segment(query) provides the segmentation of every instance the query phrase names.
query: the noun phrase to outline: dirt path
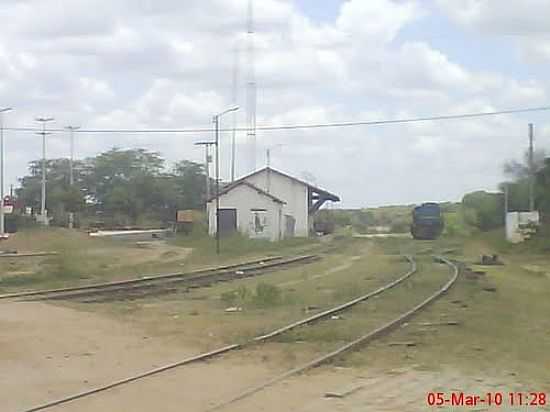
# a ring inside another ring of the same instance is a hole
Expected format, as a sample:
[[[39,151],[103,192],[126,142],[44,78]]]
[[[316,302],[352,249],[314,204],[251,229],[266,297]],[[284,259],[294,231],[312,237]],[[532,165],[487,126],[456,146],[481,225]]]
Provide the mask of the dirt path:
[[[454,371],[428,372],[409,369],[385,371],[371,371],[349,368],[325,367],[304,376],[295,377],[246,399],[219,410],[226,412],[254,412],[259,411],[274,412],[283,411],[316,412],[423,412],[432,410],[445,412],[496,411],[516,412],[529,410],[534,411],[533,407],[522,408],[506,406],[490,407],[479,405],[475,408],[461,407],[436,407],[427,405],[427,393],[432,392],[443,392],[447,398],[453,392],[484,396],[487,392],[508,394],[513,391],[527,391],[526,387],[502,378],[480,377],[466,377]],[[536,411],[538,412],[550,410],[549,406]]]
[[[168,341],[148,336],[136,328],[98,315],[40,303],[1,303],[0,308],[0,396],[3,411],[15,411],[107,382],[138,372],[196,353],[197,349],[178,346]]]
[[[362,258],[362,256],[352,256],[349,260],[342,264],[333,267],[323,272],[323,273],[312,276],[306,279],[299,279],[276,284],[277,286],[282,287],[286,287],[295,285],[309,281],[316,280],[342,272],[348,269],[358,260]]]

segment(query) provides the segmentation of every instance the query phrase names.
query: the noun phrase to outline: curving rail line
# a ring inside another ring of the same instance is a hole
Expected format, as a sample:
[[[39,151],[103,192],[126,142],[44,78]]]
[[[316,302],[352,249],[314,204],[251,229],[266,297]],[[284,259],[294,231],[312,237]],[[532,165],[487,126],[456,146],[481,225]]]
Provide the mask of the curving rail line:
[[[102,392],[176,368],[198,362],[208,360],[215,357],[235,350],[242,349],[255,343],[264,342],[300,326],[306,325],[343,311],[348,309],[370,298],[380,294],[392,288],[401,283],[416,273],[417,269],[415,260],[409,256],[404,256],[409,264],[409,270],[397,279],[367,294],[354,299],[341,305],[285,326],[267,334],[256,337],[245,343],[228,345],[206,353],[201,354],[173,363],[129,377],[98,387],[87,390],[76,394],[27,409],[21,412],[34,412],[41,411],[82,398]]]
[[[216,411],[246,398],[292,376],[299,374],[333,360],[341,355],[369,342],[382,335],[388,333],[401,324],[432,303],[448,291],[457,280],[459,273],[459,269],[457,265],[451,261],[441,256],[435,256],[436,260],[449,266],[452,270],[453,274],[448,282],[441,288],[432,295],[408,311],[380,327],[364,335],[353,341],[348,343],[329,353],[315,359],[303,365],[288,371],[257,386],[250,388],[231,399],[208,409],[207,412]]]
[[[241,263],[211,268],[201,269],[189,272],[184,272],[144,276],[139,278],[88,285],[54,289],[26,291],[0,295],[0,300],[24,298],[49,299],[62,299],[143,289],[165,284],[180,283],[192,286],[199,286],[216,282],[231,280],[235,278],[246,277],[263,270],[316,259],[317,255],[305,255],[284,259],[280,256],[257,259]]]

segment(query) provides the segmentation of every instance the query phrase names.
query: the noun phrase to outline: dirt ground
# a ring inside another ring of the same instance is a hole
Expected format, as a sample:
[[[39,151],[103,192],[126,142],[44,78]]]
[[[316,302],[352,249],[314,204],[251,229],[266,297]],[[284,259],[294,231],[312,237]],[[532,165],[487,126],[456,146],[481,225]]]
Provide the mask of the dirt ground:
[[[124,323],[113,321],[101,316],[46,304],[18,302],[18,303],[0,303],[0,372],[0,398],[2,411],[17,411],[36,404],[119,378],[195,353],[194,349],[172,345],[165,340],[160,340]]]
[[[35,405],[93,387],[194,354],[197,350],[145,335],[137,328],[97,315],[42,303],[5,303],[0,306],[0,329],[9,333],[0,336],[0,371],[10,370],[9,374],[0,374],[0,397],[3,411],[18,412]],[[436,373],[413,369],[379,370],[329,366],[284,381],[265,391],[222,409],[241,412],[290,410],[308,412],[342,411],[357,412],[362,411],[413,412],[434,409],[426,405],[426,394],[431,391],[461,391],[473,394],[483,394],[487,392],[529,390],[508,377],[477,376],[468,378],[455,371],[447,370]],[[248,349],[211,362],[174,370],[96,395],[50,409],[54,411],[90,412],[94,411],[133,412],[158,411],[205,411],[278,374],[282,369],[271,362],[262,361],[266,350]],[[344,394],[343,398],[329,398],[324,395],[329,392]],[[517,411],[521,409],[500,408],[476,410]],[[55,333],[51,333],[51,319],[55,319]]]
[[[165,263],[182,260],[188,257],[193,249],[173,246],[164,241],[152,241],[148,242],[142,242],[130,243],[128,247],[119,248],[117,255],[117,261],[110,267],[115,268],[127,265],[129,261],[134,265],[138,265],[151,262],[156,262],[161,261]],[[92,250],[88,251],[89,257],[100,257],[112,253],[112,249],[108,248],[97,248]]]

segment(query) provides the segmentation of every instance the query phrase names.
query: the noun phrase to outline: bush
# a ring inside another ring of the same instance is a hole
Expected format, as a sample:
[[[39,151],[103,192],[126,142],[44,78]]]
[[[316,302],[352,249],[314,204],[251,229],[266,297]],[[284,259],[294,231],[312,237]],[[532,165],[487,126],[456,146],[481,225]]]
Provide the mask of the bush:
[[[227,306],[231,306],[235,304],[237,297],[236,291],[228,291],[223,293],[222,293],[220,297],[222,302]]]
[[[281,302],[282,293],[280,288],[274,285],[268,284],[263,282],[258,284],[256,288],[256,292],[254,297],[254,301],[256,305],[262,307],[275,306]]]
[[[476,226],[477,220],[476,214],[474,210],[461,207],[458,211],[445,213],[444,216],[445,225],[444,234],[448,236],[467,236],[477,231]]]
[[[393,233],[406,233],[410,231],[410,223],[407,221],[394,221],[390,226],[390,232]]]
[[[282,292],[280,288],[276,286],[262,282],[258,284],[254,292],[250,291],[246,286],[241,286],[237,289],[222,293],[220,297],[222,302],[227,306],[251,304],[263,308],[277,305],[282,302]]]
[[[475,219],[467,219],[468,223],[473,224],[482,231],[486,231],[500,227],[504,225],[503,198],[502,193],[490,193],[482,191],[478,191],[476,192],[468,193],[463,198],[462,203],[464,210],[472,210],[475,214]]]
[[[249,289],[244,286],[240,286],[238,289],[222,293],[220,297],[222,301],[227,305],[230,306],[237,304],[243,304],[247,301],[251,299],[252,295]]]

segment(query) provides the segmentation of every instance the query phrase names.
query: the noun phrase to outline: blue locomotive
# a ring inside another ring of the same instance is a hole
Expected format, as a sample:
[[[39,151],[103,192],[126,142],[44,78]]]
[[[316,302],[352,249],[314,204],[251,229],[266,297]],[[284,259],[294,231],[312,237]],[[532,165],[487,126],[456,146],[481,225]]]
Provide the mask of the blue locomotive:
[[[423,240],[433,240],[440,236],[444,228],[444,221],[442,212],[440,206],[436,203],[428,202],[414,208],[412,214],[412,218],[413,222],[411,226],[411,233],[414,239]]]

